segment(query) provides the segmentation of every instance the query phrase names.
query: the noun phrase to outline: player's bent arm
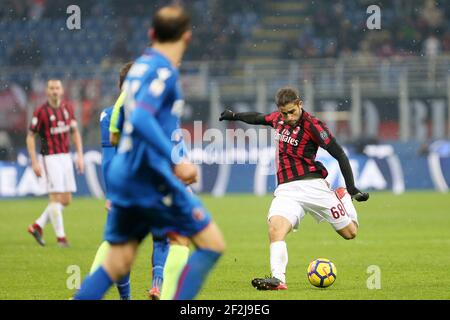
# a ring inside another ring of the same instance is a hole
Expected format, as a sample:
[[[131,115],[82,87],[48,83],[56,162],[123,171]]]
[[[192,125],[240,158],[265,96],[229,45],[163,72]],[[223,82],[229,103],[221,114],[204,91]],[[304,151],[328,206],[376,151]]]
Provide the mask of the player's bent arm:
[[[261,113],[255,112],[250,112],[236,113],[232,111],[227,109],[227,110],[223,111],[219,120],[220,121],[226,120],[231,121],[240,121],[244,122],[248,124],[257,125],[266,125],[268,124],[265,118],[265,115]]]
[[[337,142],[333,137],[326,150],[338,161],[340,169],[344,178],[347,190],[351,196],[360,192],[355,186],[353,174],[351,166],[348,158],[341,146]]]
[[[344,178],[347,190],[350,195],[357,201],[367,201],[369,198],[369,194],[365,192],[362,192],[355,187],[353,175],[349,160],[347,156],[341,146],[337,143],[334,137],[325,149],[338,161],[340,169]]]
[[[172,156],[172,151],[173,145],[170,140],[165,134],[153,115],[148,111],[142,108],[136,108],[132,113],[130,121],[133,126],[133,130],[137,133],[152,147],[158,151],[158,152],[172,163],[174,163]]]

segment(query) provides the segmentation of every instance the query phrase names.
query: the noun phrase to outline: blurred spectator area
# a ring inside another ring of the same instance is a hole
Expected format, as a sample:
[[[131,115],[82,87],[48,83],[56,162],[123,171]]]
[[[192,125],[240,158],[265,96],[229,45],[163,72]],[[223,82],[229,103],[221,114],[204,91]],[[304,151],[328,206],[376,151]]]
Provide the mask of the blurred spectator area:
[[[113,0],[3,0],[0,9],[0,67],[5,69],[0,74],[0,92],[8,92],[13,83],[23,89],[30,104],[34,107],[44,99],[41,82],[50,77],[60,78],[71,88],[66,92],[69,99],[81,99],[83,124],[87,124],[98,115],[101,108],[111,103],[117,93],[118,73],[122,64],[137,57],[149,43],[148,34],[152,16],[156,9],[169,2],[166,1]],[[252,27],[257,23],[258,1],[250,0],[243,4],[222,0],[195,0],[191,1],[174,1],[186,7],[192,18],[194,37],[186,56],[186,60],[204,61],[219,60],[231,60],[236,58],[238,46],[245,36],[250,37]],[[69,15],[65,12],[71,4],[77,4],[81,10],[81,30],[69,30],[65,24]],[[95,94],[89,94],[96,99],[85,99],[84,96],[89,96],[83,86],[95,81]]]
[[[311,81],[317,95],[333,93],[348,97],[351,81],[355,75],[373,92],[384,90],[392,97],[399,91],[399,76],[407,69],[412,92],[425,92],[429,97],[435,94],[434,89],[445,90],[449,59],[442,57],[450,54],[450,1],[418,0],[353,0],[321,0],[307,1],[285,0],[180,0],[174,2],[183,5],[192,17],[193,38],[182,65],[183,84],[187,98],[205,98],[211,91],[211,83],[218,83],[223,96],[253,96],[258,80],[268,81],[270,95],[281,85]],[[118,93],[117,83],[119,70],[122,64],[137,57],[149,43],[147,34],[154,11],[169,1],[158,0],[0,0],[0,69],[0,108],[6,108],[10,114],[0,125],[0,130],[6,129],[13,139],[24,140],[16,134],[20,127],[23,134],[30,117],[23,114],[45,100],[44,83],[50,77],[61,78],[65,82],[67,98],[77,103],[80,121],[86,132],[98,132],[97,119],[102,108],[113,103]],[[81,9],[81,30],[69,30],[66,25],[67,7],[76,3]],[[367,30],[367,6],[377,4],[381,10],[381,30]],[[429,87],[426,93],[422,87],[414,87],[415,82]]]
[[[332,0],[307,1],[279,0],[257,1],[193,0],[174,2],[184,5],[192,17],[194,34],[193,41],[186,55],[186,60],[221,60],[265,58],[293,59],[358,55],[385,57],[400,55],[421,55],[432,56],[450,52],[450,7],[446,1],[424,0],[388,0],[376,1],[360,0],[356,1]],[[148,43],[147,32],[153,12],[168,1],[114,0],[3,0],[0,9],[0,61],[5,65],[30,64],[38,67],[41,63],[48,65],[105,64],[116,61],[123,62],[137,56]],[[82,14],[82,29],[74,31],[66,29],[67,7],[74,2],[80,6]],[[377,4],[381,10],[381,30],[375,31],[366,29],[367,6]]]
[[[107,64],[111,62],[125,62],[138,56],[149,42],[147,32],[151,23],[150,19],[155,10],[168,1],[109,0],[90,1],[42,0],[5,0],[0,8],[0,60],[2,64],[11,66],[31,64],[36,65],[35,60],[51,66],[72,65]],[[235,59],[238,45],[245,35],[249,36],[251,27],[256,23],[257,0],[245,1],[244,5],[232,4],[224,0],[196,0],[192,1],[179,1],[191,14],[194,33],[194,38],[186,57],[187,60],[218,59]],[[67,7],[75,3],[81,7],[81,30],[68,30],[66,26]],[[40,6],[40,10],[33,9],[36,5]]]
[[[379,1],[363,0],[350,1],[338,0],[296,1],[292,0],[264,1],[265,7],[264,16],[260,17],[261,23],[248,44],[243,56],[249,59],[253,57],[268,58],[276,56],[282,59],[327,58],[355,55],[361,55],[383,57],[415,55],[435,56],[442,53],[450,53],[450,6],[448,1],[424,0],[383,0]],[[381,12],[381,30],[369,30],[365,24],[369,15],[366,11],[370,5],[379,5]]]

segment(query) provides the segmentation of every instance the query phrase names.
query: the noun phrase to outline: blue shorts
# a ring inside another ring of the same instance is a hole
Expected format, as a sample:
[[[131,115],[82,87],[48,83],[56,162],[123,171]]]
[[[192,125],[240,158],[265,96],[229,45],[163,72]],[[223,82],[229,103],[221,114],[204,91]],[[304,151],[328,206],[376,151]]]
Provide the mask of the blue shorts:
[[[124,207],[113,204],[108,219],[106,226],[104,239],[110,243],[115,244],[125,243],[134,240],[141,241],[150,233],[157,237],[165,237],[167,234],[174,233],[188,237],[191,237],[201,231],[210,223],[211,219],[210,215],[195,196],[184,190],[183,194],[161,201],[151,208],[147,208],[136,206]]]

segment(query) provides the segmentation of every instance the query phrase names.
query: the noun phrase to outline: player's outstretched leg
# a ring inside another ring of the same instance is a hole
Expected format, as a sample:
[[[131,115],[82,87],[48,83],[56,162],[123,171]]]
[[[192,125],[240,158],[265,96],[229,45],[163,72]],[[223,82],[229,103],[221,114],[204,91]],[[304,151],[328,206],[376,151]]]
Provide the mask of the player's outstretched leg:
[[[189,256],[189,239],[178,235],[173,238],[171,238],[168,255],[165,263],[163,276],[164,280],[162,287],[161,296],[161,300],[169,300],[173,299],[176,291],[179,278],[188,260]]]
[[[163,274],[168,253],[169,249],[169,242],[166,237],[162,237],[164,238],[153,236],[153,242],[152,265],[152,283],[151,288],[148,293],[150,299],[154,300],[158,300],[160,299],[163,282]]]
[[[113,244],[108,251],[105,261],[95,272],[87,277],[82,284],[74,299],[79,300],[98,300],[102,298],[115,281],[117,281],[130,272],[131,266],[135,257],[138,245],[138,241],[133,241],[122,244]]]
[[[179,280],[177,290],[174,297],[175,300],[190,300],[195,298],[207,276],[219,259],[225,248],[224,240],[221,232],[214,222],[210,222],[207,227],[192,237],[192,240],[198,249],[192,254],[183,270]]]

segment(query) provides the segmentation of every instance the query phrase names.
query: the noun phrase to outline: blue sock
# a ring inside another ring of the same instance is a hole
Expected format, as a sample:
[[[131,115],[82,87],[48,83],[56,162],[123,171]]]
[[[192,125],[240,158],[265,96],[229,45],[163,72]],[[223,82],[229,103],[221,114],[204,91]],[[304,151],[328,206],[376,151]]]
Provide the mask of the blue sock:
[[[74,297],[75,300],[100,300],[111,286],[114,283],[101,265],[97,270],[85,279],[81,286],[81,287]]]
[[[116,283],[117,288],[119,292],[121,300],[131,300],[131,296],[130,279],[130,273],[127,274],[127,275],[123,277],[118,281]]]
[[[163,272],[165,263],[167,258],[169,247],[169,243],[167,238],[159,238],[153,237],[153,245],[152,264],[153,268],[152,271],[153,275],[152,282],[152,287],[158,287],[158,289],[161,289],[163,278]]]
[[[208,274],[220,257],[221,253],[206,249],[198,249],[190,257],[179,279],[177,291],[174,297],[175,300],[191,300],[195,298]]]

